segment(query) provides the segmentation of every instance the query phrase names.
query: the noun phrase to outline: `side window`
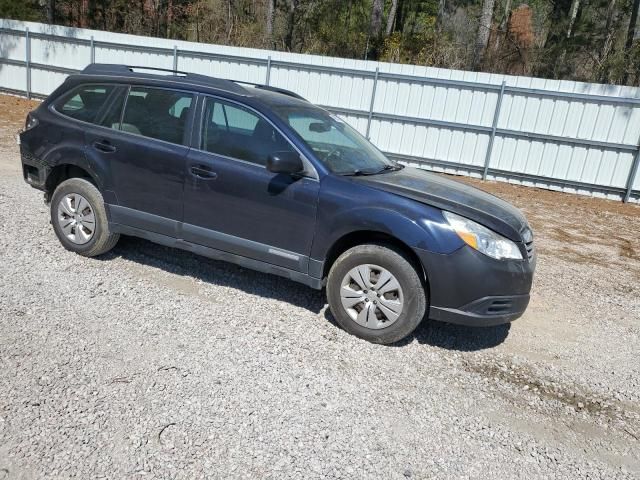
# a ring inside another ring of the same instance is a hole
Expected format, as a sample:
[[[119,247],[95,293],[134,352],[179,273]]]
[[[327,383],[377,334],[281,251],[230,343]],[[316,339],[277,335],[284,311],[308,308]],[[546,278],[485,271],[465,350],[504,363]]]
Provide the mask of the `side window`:
[[[272,153],[280,151],[295,151],[288,141],[266,120],[248,109],[212,98],[208,98],[205,105],[204,118],[204,124],[202,128],[201,145],[202,150],[217,154],[242,160],[265,166],[268,156]]]
[[[132,87],[129,92],[120,129],[127,132],[165,141],[177,144],[183,144],[184,134],[187,116],[193,103],[193,96],[188,93],[162,89],[139,87]]]
[[[62,101],[55,105],[55,109],[59,112],[69,117],[79,120],[91,123],[95,121],[98,113],[103,106],[109,95],[115,87],[102,85],[86,85],[77,88],[70,96],[65,97]]]

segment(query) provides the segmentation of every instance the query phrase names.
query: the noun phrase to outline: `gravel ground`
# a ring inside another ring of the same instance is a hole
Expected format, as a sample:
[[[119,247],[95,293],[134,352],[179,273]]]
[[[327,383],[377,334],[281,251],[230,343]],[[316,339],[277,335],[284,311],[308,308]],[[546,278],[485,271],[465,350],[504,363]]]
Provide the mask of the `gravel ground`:
[[[536,231],[539,262],[530,308],[522,319],[506,327],[471,329],[428,322],[400,346],[371,345],[340,331],[327,311],[323,295],[292,282],[125,237],[112,253],[90,260],[64,251],[55,238],[40,194],[23,183],[13,136],[30,105],[26,101],[0,96],[0,450],[0,479],[57,478],[376,478],[640,478],[640,253],[637,246],[640,207],[494,183],[474,183],[515,203],[524,210]]]

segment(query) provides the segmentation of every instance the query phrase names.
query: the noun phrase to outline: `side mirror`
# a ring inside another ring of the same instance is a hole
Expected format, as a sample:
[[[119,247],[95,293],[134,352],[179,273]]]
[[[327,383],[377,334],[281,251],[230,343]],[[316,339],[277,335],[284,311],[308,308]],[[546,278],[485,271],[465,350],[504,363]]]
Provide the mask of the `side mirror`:
[[[283,151],[279,152],[275,152],[268,156],[266,166],[267,170],[274,173],[292,174],[301,173],[304,169],[304,165],[298,153],[289,151]]]

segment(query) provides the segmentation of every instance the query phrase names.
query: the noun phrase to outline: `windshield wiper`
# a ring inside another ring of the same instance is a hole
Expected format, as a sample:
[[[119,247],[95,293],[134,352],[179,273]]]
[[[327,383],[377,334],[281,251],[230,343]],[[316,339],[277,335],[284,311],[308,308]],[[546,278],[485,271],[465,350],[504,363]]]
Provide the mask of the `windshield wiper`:
[[[343,173],[340,175],[347,176],[362,176],[371,175],[377,173],[377,172],[362,171],[362,170],[357,169],[352,171]]]
[[[342,173],[343,176],[359,176],[376,175],[382,173],[386,171],[397,171],[403,169],[405,165],[386,165],[382,168],[378,170],[374,171],[365,171],[357,169],[353,171],[349,172]]]
[[[398,164],[391,164],[389,165],[385,165],[383,168],[376,172],[377,173],[381,173],[387,171],[398,171],[404,168],[404,165]]]

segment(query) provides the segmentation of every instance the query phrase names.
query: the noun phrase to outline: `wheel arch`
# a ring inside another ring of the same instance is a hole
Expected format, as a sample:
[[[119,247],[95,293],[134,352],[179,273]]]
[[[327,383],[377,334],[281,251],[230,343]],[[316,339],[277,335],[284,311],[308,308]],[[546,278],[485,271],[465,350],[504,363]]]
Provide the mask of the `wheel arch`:
[[[100,191],[100,186],[97,180],[93,174],[85,168],[75,163],[63,163],[52,167],[47,177],[45,184],[45,191],[49,200],[57,187],[63,182],[71,178],[83,178],[91,182]]]
[[[43,161],[47,166],[48,171],[45,182],[45,198],[48,201],[59,184],[70,178],[84,178],[89,180],[102,194],[104,189],[105,174],[108,172],[105,165],[92,159],[87,158],[84,147],[69,141],[57,145],[44,156]]]
[[[418,272],[428,294],[429,284],[428,274],[418,256],[412,248],[404,242],[396,237],[386,232],[371,230],[355,230],[343,235],[334,242],[328,250],[323,267],[323,278],[327,277],[331,268],[337,259],[346,251],[356,246],[366,244],[376,244],[386,246],[398,251],[405,255]]]

